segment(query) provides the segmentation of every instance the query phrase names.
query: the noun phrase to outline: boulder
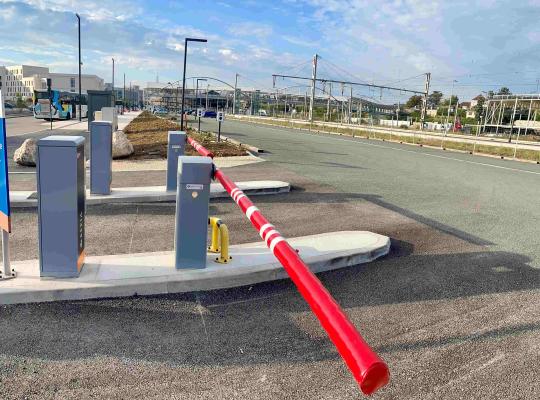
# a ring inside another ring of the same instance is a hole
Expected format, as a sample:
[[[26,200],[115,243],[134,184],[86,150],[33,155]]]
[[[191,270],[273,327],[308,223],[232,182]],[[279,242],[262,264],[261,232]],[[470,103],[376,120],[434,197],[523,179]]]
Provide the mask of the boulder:
[[[112,153],[113,159],[121,158],[126,157],[130,155],[134,152],[133,146],[123,131],[114,131],[112,138]]]
[[[21,146],[15,151],[14,156],[14,162],[21,165],[28,166],[36,166],[37,141],[36,139],[31,138],[25,140]]]

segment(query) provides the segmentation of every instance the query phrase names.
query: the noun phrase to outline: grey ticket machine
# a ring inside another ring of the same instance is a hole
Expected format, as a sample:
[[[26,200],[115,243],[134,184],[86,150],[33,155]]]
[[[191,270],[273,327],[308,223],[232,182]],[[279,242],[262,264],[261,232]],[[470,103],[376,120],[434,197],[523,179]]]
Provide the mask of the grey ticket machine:
[[[167,163],[166,191],[176,191],[177,185],[178,157],[184,155],[186,142],[187,138],[185,132],[181,131],[169,131],[168,134]]]
[[[112,126],[111,122],[105,121],[94,121],[90,123],[90,193],[95,194],[109,195],[111,191],[112,173]]]
[[[39,229],[39,248],[40,276],[45,277],[78,277],[84,262],[84,247],[85,239],[84,234],[85,212],[85,157],[84,150],[85,138],[80,136],[49,136],[38,141],[37,146],[38,221]]]
[[[206,268],[207,238],[210,186],[213,166],[212,160],[207,157],[189,156],[180,156],[178,160],[178,173],[176,207],[175,242],[175,264],[177,269]]]

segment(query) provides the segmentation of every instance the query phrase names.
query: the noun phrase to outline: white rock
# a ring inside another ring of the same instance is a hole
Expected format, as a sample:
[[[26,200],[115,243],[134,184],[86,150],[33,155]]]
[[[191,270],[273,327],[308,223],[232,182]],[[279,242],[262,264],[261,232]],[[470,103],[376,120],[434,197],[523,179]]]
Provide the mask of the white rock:
[[[36,166],[37,140],[32,138],[25,140],[21,146],[15,151],[14,156],[14,162],[21,165],[28,166]]]
[[[123,131],[114,131],[112,138],[112,151],[113,159],[121,158],[126,157],[133,154],[134,150],[132,145],[127,137]]]

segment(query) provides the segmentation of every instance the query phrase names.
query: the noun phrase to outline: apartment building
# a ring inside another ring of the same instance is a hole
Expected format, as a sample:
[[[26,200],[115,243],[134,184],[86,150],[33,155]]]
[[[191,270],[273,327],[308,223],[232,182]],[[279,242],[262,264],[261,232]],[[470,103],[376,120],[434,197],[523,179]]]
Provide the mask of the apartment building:
[[[48,67],[33,66],[25,65],[18,65],[16,66],[0,66],[0,86],[5,100],[14,101],[19,94],[23,99],[31,98],[34,90],[39,90],[46,89],[46,79],[50,77],[51,81],[52,89],[71,92],[78,93],[78,85],[79,79],[78,74],[60,73],[50,73]],[[103,79],[95,75],[82,74],[82,91],[84,94],[88,90],[104,90],[105,86]]]

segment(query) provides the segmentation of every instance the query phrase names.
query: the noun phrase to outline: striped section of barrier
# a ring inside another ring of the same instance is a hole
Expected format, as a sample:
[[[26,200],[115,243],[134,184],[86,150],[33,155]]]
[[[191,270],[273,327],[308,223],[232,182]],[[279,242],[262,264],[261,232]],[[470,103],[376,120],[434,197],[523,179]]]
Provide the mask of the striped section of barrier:
[[[209,156],[207,157],[214,158],[214,154],[210,151],[203,147],[202,145],[192,138],[188,136],[187,140],[190,145],[194,147],[197,152],[204,156]]]
[[[215,177],[222,185],[241,209],[283,267],[328,334],[358,383],[363,393],[372,394],[389,382],[389,371],[387,366],[367,344],[335,300],[296,252],[244,193],[237,187],[235,183],[220,170],[215,168]],[[193,140],[188,143],[200,146],[195,148],[201,155],[206,156],[212,153]]]

